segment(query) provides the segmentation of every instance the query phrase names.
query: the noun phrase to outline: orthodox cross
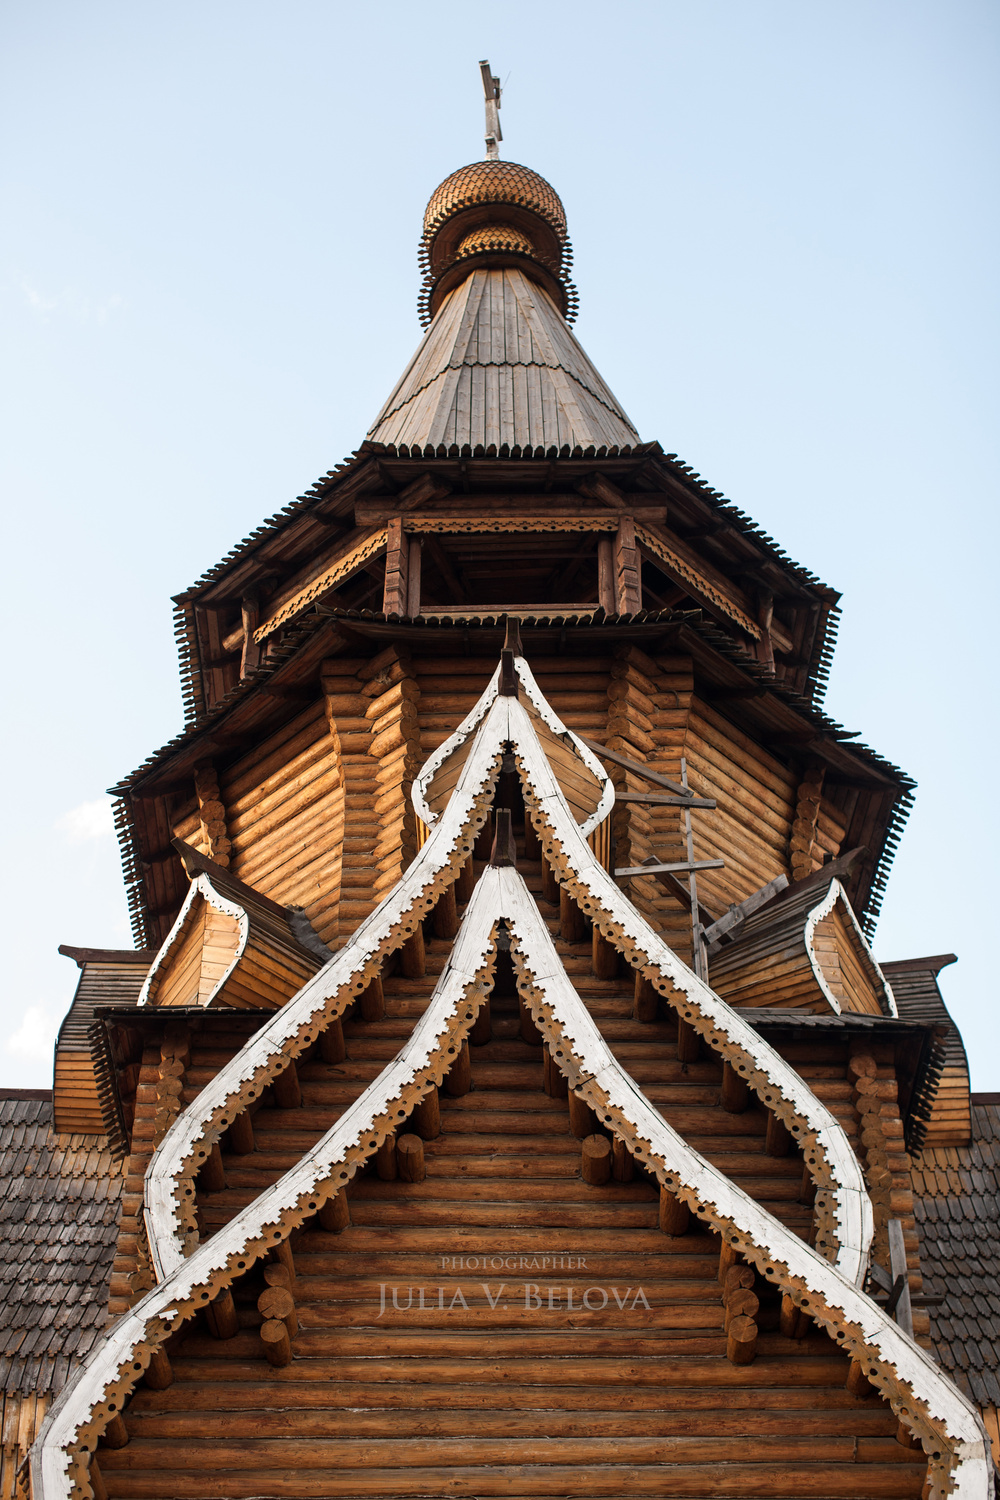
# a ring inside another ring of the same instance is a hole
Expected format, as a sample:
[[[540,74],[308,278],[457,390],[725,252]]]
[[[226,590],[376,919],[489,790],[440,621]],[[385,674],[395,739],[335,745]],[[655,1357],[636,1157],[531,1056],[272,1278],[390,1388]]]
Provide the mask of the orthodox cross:
[[[481,60],[480,65],[485,98],[485,108],[486,130],[485,138],[487,159],[499,160],[499,142],[503,139],[499,119],[499,111],[501,100],[500,78],[492,74],[488,60]]]

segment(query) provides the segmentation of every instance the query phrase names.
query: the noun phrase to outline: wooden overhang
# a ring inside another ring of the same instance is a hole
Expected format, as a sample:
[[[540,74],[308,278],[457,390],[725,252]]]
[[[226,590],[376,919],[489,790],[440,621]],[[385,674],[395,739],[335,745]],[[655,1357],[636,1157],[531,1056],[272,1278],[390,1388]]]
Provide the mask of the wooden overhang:
[[[746,918],[735,940],[712,954],[709,973],[712,987],[727,1003],[741,1008],[757,1005],[825,1013],[858,1012],[893,1015],[893,996],[858,924],[837,871],[828,866],[811,879],[781,890],[772,900]]]
[[[97,1006],[112,1003],[120,1007],[135,1005],[156,951],[152,949],[110,950],[60,945],[58,952],[76,962],[81,972],[71,1006],[59,1027],[54,1052],[53,1110],[54,1129],[58,1132],[104,1134],[109,1124],[101,1102],[101,1062],[94,1054],[90,1034]]]
[[[176,1009],[189,1006],[219,1006],[268,1010],[282,1006],[331,956],[302,916],[298,934],[292,926],[292,913],[178,839],[172,840],[192,884],[175,923],[150,967],[138,1004]]]
[[[937,982],[941,969],[957,961],[956,955],[950,953],[883,963],[882,967],[893,988],[900,1014],[908,1018],[938,1025],[944,1032],[942,1078],[927,1125],[926,1145],[936,1147],[968,1146],[972,1135],[971,1089],[969,1064],[961,1034],[949,1013]]]
[[[417,454],[366,442],[344,465],[263,525],[190,588],[176,597],[176,624],[187,717],[197,718],[235,686],[265,642],[281,647],[280,626],[295,627],[296,611],[324,598],[337,607],[374,608],[384,570],[382,526],[374,521],[423,509],[487,515],[496,523],[507,511],[533,515],[536,524],[559,509],[606,523],[615,510],[635,513],[646,590],[654,600],[696,586],[699,573],[713,586],[694,600],[701,608],[720,610],[722,622],[752,636],[764,621],[772,646],[775,678],[816,700],[822,694],[832,654],[839,596],[789,557],[741,511],[655,442],[626,449],[551,450],[521,455],[439,450]],[[455,591],[447,567],[438,579],[446,593]],[[243,645],[252,641],[249,663]]]

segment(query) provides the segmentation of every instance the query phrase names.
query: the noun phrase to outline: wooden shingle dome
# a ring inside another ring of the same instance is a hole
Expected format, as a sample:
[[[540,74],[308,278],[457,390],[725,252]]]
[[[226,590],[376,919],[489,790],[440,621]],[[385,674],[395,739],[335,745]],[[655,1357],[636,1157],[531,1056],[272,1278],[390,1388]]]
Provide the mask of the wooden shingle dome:
[[[535,171],[514,162],[486,159],[464,166],[445,179],[431,196],[425,212],[419,259],[425,276],[420,299],[420,316],[426,327],[447,295],[467,274],[471,257],[490,267],[517,266],[544,287],[568,322],[575,318],[577,297],[567,274],[572,257],[563,204],[552,186]]]

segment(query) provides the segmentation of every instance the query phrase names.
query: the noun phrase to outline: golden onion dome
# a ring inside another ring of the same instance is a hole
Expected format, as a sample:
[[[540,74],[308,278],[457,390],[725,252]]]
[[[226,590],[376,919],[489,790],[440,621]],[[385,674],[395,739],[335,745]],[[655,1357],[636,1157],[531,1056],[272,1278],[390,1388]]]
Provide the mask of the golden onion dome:
[[[433,193],[425,211],[419,260],[425,277],[420,300],[421,321],[427,325],[448,293],[477,266],[517,265],[545,289],[569,322],[576,314],[576,294],[567,274],[572,257],[563,205],[553,187],[535,171],[514,162],[486,158],[461,168],[445,179]]]

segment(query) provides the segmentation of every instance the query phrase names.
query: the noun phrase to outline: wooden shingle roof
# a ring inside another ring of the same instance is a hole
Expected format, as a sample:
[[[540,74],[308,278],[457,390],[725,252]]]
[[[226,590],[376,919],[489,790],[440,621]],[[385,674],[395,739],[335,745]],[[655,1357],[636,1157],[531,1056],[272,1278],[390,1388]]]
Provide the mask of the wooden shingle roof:
[[[114,1253],[123,1175],[102,1136],[59,1134],[54,1130],[52,1098],[26,1098],[12,1090],[0,1091],[0,1388],[4,1393],[60,1390],[75,1361],[87,1354],[102,1335],[106,1320],[109,1281]]]
[[[942,1305],[930,1307],[931,1334],[937,1357],[955,1381],[982,1406],[1000,1406],[1000,1096],[972,1096],[972,1139],[969,1145],[925,1149],[915,1160],[913,1176],[915,1213],[921,1241],[921,1265],[927,1294],[944,1298]]]

